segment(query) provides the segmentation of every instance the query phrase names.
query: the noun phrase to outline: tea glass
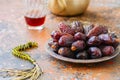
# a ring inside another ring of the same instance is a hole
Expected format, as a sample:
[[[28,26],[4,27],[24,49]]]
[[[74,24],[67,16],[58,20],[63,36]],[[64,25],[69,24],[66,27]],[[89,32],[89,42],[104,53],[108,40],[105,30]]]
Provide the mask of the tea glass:
[[[25,4],[26,8],[25,11],[26,9],[24,17],[25,19],[26,24],[28,29],[37,30],[42,30],[44,27],[45,20],[47,11],[47,0],[25,0]]]

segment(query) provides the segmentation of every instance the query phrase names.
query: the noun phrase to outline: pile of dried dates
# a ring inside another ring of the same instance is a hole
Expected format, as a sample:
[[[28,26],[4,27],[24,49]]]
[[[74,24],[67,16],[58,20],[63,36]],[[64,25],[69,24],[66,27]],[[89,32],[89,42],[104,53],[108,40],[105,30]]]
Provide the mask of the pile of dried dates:
[[[70,24],[69,24],[62,22],[58,24],[59,30],[53,31],[51,34],[52,39],[48,44],[50,47],[55,53],[65,57],[76,59],[93,59],[100,58],[106,56],[112,56],[110,55],[114,54],[116,48],[119,44],[119,41],[116,35],[115,34],[108,31],[107,26],[100,25],[96,24],[91,24],[87,26],[83,26],[85,25],[83,23],[78,21],[75,21]]]

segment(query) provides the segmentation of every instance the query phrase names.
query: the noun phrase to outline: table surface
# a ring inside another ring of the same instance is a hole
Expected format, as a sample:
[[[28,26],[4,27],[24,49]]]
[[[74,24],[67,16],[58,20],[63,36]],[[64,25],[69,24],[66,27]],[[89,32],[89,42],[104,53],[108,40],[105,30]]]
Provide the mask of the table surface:
[[[13,0],[15,1],[7,0],[0,0],[0,68],[21,69],[26,69],[34,67],[29,63],[26,61],[19,59],[15,57],[11,54],[11,49],[19,44],[23,44],[29,41],[35,41],[39,43],[39,47],[28,52],[37,62],[44,72],[44,73],[38,80],[86,80],[120,80],[120,55],[119,55],[115,58],[111,60],[100,63],[92,64],[77,64],[65,62],[55,59],[48,54],[45,50],[45,45],[47,41],[50,37],[50,33],[53,29],[57,29],[57,24],[61,21],[71,21],[78,20],[89,21],[94,23],[98,23],[108,25],[113,31],[118,33],[119,36],[120,32],[120,0],[91,0],[91,2],[86,12],[83,14],[79,16],[73,17],[64,17],[56,16],[52,14],[48,14],[46,20],[45,25],[45,29],[41,31],[36,31],[28,30],[25,24],[23,14],[24,16],[24,4],[23,0]],[[0,78],[0,80],[10,80],[4,78]]]

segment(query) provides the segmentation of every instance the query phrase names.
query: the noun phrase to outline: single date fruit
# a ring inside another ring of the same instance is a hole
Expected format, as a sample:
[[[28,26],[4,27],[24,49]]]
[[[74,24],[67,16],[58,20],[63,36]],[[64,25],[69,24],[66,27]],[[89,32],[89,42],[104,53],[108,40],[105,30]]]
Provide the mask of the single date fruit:
[[[68,25],[62,22],[61,23],[60,22],[58,26],[60,30],[62,33],[68,33],[72,35],[76,34],[75,33],[75,31]]]
[[[60,46],[68,47],[72,45],[70,44],[72,44],[74,40],[73,36],[69,34],[64,34],[66,35],[61,36],[58,42]]]
[[[50,41],[48,44],[53,51],[57,52],[59,48],[59,46],[58,42],[56,42]]]
[[[102,51],[103,56],[108,56],[112,55],[115,51],[115,49],[111,46],[107,46],[103,47],[101,51]]]
[[[108,33],[108,30],[106,26],[98,25],[96,25],[88,32],[87,37],[90,38],[92,36],[97,36],[101,34],[105,34]]]
[[[88,52],[87,54],[84,50],[83,52],[79,52],[76,56],[77,59],[88,59]]]
[[[92,38],[91,36],[87,42],[88,46],[97,46],[101,44],[101,43],[100,39],[96,36],[92,36]]]
[[[71,49],[66,47],[62,47],[58,50],[58,54],[65,57],[74,58],[75,57],[74,53],[70,50]]]
[[[74,21],[72,24],[71,28],[76,32],[82,32],[83,34],[84,30],[83,25],[82,23],[78,21]]]
[[[108,34],[102,34],[98,36],[100,40],[101,40],[103,44],[113,44],[113,38]]]
[[[86,46],[84,41],[79,40],[74,42],[73,41],[71,48],[72,51],[80,51],[84,50],[85,46]]]
[[[59,40],[59,38],[60,38],[62,34],[58,31],[52,31],[51,36],[54,40]]]
[[[96,47],[90,47],[88,51],[88,53],[90,56],[90,58],[94,59],[102,57],[102,54],[100,49]]]
[[[74,39],[77,40],[86,40],[86,35],[80,32],[78,32],[74,35]]]

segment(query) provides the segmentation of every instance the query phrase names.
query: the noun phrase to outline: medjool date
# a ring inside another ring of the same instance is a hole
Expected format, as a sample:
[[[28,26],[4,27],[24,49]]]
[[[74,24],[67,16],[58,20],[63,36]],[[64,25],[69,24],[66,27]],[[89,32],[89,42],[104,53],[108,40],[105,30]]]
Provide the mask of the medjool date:
[[[71,28],[76,32],[80,32],[83,33],[84,32],[83,23],[82,23],[78,21],[74,21],[72,24]]]
[[[64,23],[62,21],[58,26],[61,32],[64,33],[68,33],[72,35],[76,34],[75,33],[75,31],[70,27],[71,26]]]
[[[66,47],[62,47],[58,50],[58,54],[65,57],[74,58],[75,57],[74,53],[70,50],[71,49]]]
[[[59,38],[63,35],[58,31],[52,31],[51,36],[54,40],[59,40]]]
[[[102,54],[100,49],[96,47],[90,47],[88,51],[88,52],[90,56],[90,58],[94,59],[102,57]]]
[[[78,32],[74,35],[74,39],[77,40],[86,40],[86,35],[80,32]]]
[[[70,44],[72,44],[74,40],[73,36],[69,34],[64,34],[66,35],[61,36],[58,42],[60,46],[68,47],[72,45]]]
[[[57,52],[59,48],[59,46],[58,42],[56,42],[50,41],[48,44],[53,51]]]
[[[87,42],[88,46],[97,46],[101,44],[101,43],[100,39],[96,36],[92,36],[92,38],[91,36]]]
[[[115,49],[111,46],[106,46],[102,48],[102,52],[103,56],[108,56],[112,55],[115,51]]]
[[[101,40],[103,44],[109,44],[109,45],[113,43],[113,38],[108,34],[102,34],[98,36],[100,40]]]
[[[88,32],[87,37],[90,38],[92,36],[97,36],[101,34],[105,34],[109,32],[108,31],[107,27],[99,25],[96,25]]]
[[[79,40],[74,42],[73,41],[71,48],[72,51],[82,51],[85,47],[86,46],[84,41]]]

